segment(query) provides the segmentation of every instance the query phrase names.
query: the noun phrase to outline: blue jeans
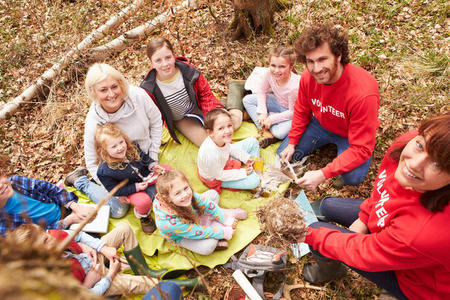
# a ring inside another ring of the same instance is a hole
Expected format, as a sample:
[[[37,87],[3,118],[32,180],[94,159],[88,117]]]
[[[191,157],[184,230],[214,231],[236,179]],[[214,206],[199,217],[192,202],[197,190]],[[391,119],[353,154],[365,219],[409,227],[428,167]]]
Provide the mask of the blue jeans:
[[[327,197],[322,200],[320,207],[320,213],[329,220],[347,227],[351,225],[358,218],[358,214],[360,210],[360,205],[365,200],[359,199],[339,198],[331,197]],[[353,270],[362,276],[373,282],[399,299],[408,299],[401,290],[398,283],[396,275],[394,271],[389,271],[373,272],[365,271],[349,266]],[[317,228],[324,227],[338,230],[344,233],[351,233],[352,231],[333,224],[322,222],[316,222],[309,225],[313,228]],[[320,254],[320,252],[310,247],[310,249],[314,256],[318,257],[321,259],[327,259],[326,257]]]
[[[246,110],[258,129],[261,129],[261,124],[257,120],[258,116],[257,111],[257,94],[249,94],[244,97],[242,101],[244,106]],[[274,124],[270,127],[270,131],[276,138],[281,140],[287,137],[288,134],[291,127],[292,120],[289,120]],[[272,113],[280,113],[285,111],[289,109],[280,105],[276,98],[273,94],[267,94],[266,101],[266,105],[269,116]]]
[[[295,151],[292,157],[292,161],[300,161],[305,156],[317,149],[327,144],[332,143],[337,146],[337,154],[339,155],[347,149],[350,145],[348,139],[331,132],[322,127],[315,117],[312,117],[310,122],[295,148]],[[358,167],[350,171],[340,175],[346,185],[359,185],[364,179],[369,169],[372,158],[371,156],[369,159]],[[277,150],[278,156],[286,148],[289,143],[289,138],[286,137]]]
[[[223,188],[244,189],[254,189],[259,186],[260,180],[259,175],[254,171],[248,175],[244,178],[237,180],[227,181],[223,181],[221,185]],[[250,137],[238,142],[233,144],[239,146],[243,150],[250,154],[253,157],[260,157],[259,148],[259,143],[254,137]]]
[[[82,176],[76,180],[74,184],[74,187],[86,195],[95,203],[99,203],[102,199],[106,197],[108,193],[105,188],[89,180],[87,176]],[[112,218],[121,218],[126,215],[129,208],[129,204],[121,202],[117,197],[111,197],[107,204],[110,206],[110,214]]]
[[[161,297],[161,295],[159,291],[158,291],[156,287],[154,287],[141,299],[144,300],[159,300],[163,299],[172,300],[182,300],[184,299],[180,288],[176,283],[169,281],[161,281],[158,285],[160,289],[163,293],[166,293],[165,297]]]

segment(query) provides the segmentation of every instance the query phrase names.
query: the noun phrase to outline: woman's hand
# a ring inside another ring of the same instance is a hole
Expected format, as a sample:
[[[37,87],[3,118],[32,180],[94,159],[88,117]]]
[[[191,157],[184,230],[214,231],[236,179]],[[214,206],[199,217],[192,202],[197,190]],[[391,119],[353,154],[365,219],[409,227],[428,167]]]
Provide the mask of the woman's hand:
[[[81,248],[83,253],[88,254],[88,255],[93,263],[95,265],[97,262],[97,251],[89,246],[83,243],[77,243],[80,247]]]
[[[369,231],[367,225],[364,223],[358,218],[350,225],[349,230],[350,230],[356,233],[367,234]]]
[[[114,259],[117,258],[118,260],[117,252],[116,248],[105,245],[100,249],[100,253],[104,255],[110,262]]]

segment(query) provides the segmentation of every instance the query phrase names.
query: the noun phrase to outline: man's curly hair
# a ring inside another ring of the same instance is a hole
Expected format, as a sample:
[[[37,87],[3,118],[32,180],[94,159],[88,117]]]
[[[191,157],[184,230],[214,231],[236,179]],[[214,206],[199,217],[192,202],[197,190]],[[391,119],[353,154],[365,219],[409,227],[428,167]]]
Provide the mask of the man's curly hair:
[[[295,42],[294,46],[298,59],[302,63],[306,63],[306,59],[305,54],[319,47],[326,42],[329,44],[331,51],[336,57],[341,55],[341,63],[345,64],[349,63],[348,38],[345,32],[341,29],[339,29],[331,23],[327,23],[325,24],[317,24],[305,29],[300,37]]]

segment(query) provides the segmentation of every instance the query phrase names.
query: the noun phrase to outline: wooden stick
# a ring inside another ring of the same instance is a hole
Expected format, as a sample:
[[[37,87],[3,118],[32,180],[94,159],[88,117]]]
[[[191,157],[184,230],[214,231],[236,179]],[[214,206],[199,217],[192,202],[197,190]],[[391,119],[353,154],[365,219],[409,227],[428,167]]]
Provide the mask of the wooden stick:
[[[298,178],[292,166],[289,161],[286,160],[287,165],[290,171],[293,175],[295,180],[295,183],[298,179]]]
[[[30,86],[18,96],[2,106],[0,112],[0,119],[3,119],[17,111],[20,105],[26,101],[28,101],[34,97],[53,81],[56,76],[69,62],[72,57],[84,50],[97,40],[101,39],[113,29],[122,23],[130,14],[130,13],[143,4],[144,0],[137,0],[124,9],[117,15],[108,20],[105,24],[92,32],[81,42],[64,55],[61,59],[39,77],[34,84]]]
[[[301,284],[287,285],[287,283],[284,287],[283,291],[283,295],[286,299],[291,300],[290,294],[291,290],[296,289],[302,288],[306,288],[310,289],[326,291],[326,288],[320,287],[315,286],[307,284]]]
[[[190,0],[185,0],[179,5],[172,9],[173,10],[169,9],[163,13],[151,20],[135,28],[128,31],[122,35],[111,41],[103,45],[89,50],[87,54],[88,58],[92,60],[96,61],[104,59],[113,54],[120,52],[127,47],[133,42],[141,40],[145,38],[154,30],[160,25],[167,20],[171,11],[174,13],[182,9],[193,5],[194,1]]]
[[[66,238],[57,248],[57,252],[62,253],[67,246],[84,227],[98,212],[101,207],[117,192],[117,190],[124,186],[128,181],[128,179],[126,179],[122,181],[109,192],[107,196],[106,196],[98,203],[93,212],[90,213],[87,218],[84,219],[74,231],[71,235]]]

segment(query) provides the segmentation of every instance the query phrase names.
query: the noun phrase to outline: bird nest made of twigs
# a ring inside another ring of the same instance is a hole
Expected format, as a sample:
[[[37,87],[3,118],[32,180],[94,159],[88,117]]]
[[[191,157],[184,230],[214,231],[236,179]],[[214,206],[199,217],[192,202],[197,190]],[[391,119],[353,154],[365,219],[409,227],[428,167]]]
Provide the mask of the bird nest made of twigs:
[[[307,232],[307,226],[304,220],[304,215],[301,208],[294,200],[280,196],[272,198],[269,202],[264,205],[259,207],[256,213],[259,221],[265,231],[268,235],[270,240],[275,243],[279,243],[286,245],[299,240],[305,236]]]

